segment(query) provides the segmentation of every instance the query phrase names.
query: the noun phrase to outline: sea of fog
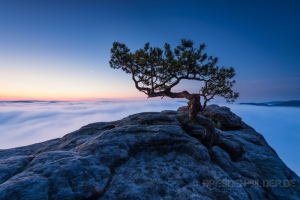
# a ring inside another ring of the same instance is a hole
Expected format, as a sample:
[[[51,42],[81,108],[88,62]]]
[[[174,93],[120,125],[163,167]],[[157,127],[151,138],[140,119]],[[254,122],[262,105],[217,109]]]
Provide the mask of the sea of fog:
[[[21,102],[17,103],[5,102],[0,102],[0,149],[12,148],[31,144],[61,137],[87,124],[95,122],[119,120],[131,114],[150,111],[175,110],[179,107],[186,105],[186,101],[179,101],[163,99],[161,100],[152,100],[146,99],[142,101],[110,101],[88,102]],[[269,107],[229,104],[222,104],[220,105],[230,107],[232,111],[242,118],[244,122],[251,126],[265,137],[270,146],[274,148],[282,160],[295,172],[300,176],[300,158],[298,154],[300,151],[300,108],[282,107]]]

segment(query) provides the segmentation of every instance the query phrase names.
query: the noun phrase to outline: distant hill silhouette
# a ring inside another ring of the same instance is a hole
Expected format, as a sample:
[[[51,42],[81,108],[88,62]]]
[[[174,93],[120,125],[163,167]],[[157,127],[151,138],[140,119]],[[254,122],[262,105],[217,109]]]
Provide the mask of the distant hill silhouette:
[[[14,101],[0,101],[0,103],[53,103],[64,102],[62,101],[47,101],[33,100],[18,100]]]
[[[290,101],[276,101],[260,103],[240,103],[240,105],[248,105],[263,106],[267,106],[272,107],[270,106],[275,107],[273,106],[280,107],[300,107],[300,100],[292,100]]]

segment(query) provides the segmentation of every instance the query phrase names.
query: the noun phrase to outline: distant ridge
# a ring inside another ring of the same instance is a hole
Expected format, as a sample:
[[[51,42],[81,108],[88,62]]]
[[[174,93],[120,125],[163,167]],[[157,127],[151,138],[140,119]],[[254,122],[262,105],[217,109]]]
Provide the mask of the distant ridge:
[[[240,103],[240,105],[251,105],[260,106],[279,107],[300,107],[300,100],[293,100],[289,101],[276,101],[260,103]]]
[[[0,101],[0,103],[57,103],[62,101],[48,101],[34,100],[18,100],[14,101]]]

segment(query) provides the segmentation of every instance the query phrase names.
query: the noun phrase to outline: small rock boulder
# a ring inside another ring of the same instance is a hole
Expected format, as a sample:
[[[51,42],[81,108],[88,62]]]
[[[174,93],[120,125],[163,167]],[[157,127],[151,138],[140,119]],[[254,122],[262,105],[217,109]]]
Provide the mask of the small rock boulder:
[[[219,121],[221,124],[221,129],[224,130],[237,130],[242,128],[243,123],[241,118],[230,111],[230,108],[222,106],[222,107],[214,104],[207,106],[202,112],[201,110],[201,114],[208,118],[209,118],[214,121],[217,122]]]
[[[225,130],[237,130],[242,128],[243,123],[241,118],[230,111],[230,108],[223,106],[221,107],[215,104],[211,104],[213,105],[208,105],[204,110],[200,112],[202,115],[210,119],[215,123],[220,122],[221,126],[220,129]],[[177,109],[177,112],[187,112],[188,110],[187,106],[182,106]]]

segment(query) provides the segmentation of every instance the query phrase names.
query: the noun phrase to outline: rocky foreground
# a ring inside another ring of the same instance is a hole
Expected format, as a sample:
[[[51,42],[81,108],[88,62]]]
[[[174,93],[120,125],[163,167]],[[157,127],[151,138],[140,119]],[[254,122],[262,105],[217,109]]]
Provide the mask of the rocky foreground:
[[[255,200],[264,199],[300,199],[300,178],[283,163],[276,153],[267,143],[263,137],[234,114],[228,108],[211,105],[199,117],[205,120],[211,119],[222,124],[220,129],[216,128],[217,142],[211,147],[203,145],[202,141],[205,136],[204,128],[189,119],[185,108],[181,108],[177,111],[149,112],[132,115],[118,121],[93,123],[60,138],[33,145],[0,151],[0,199],[96,199],[123,199],[127,200],[170,199],[196,199],[207,200],[214,199],[218,200],[227,199]]]

